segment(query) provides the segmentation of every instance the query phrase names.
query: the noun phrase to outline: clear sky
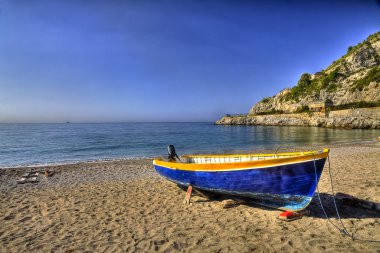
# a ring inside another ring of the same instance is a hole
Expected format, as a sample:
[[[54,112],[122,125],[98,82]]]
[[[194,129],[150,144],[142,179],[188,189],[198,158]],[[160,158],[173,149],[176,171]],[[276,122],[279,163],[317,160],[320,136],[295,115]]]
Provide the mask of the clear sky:
[[[227,113],[246,113],[254,103],[283,89],[295,85],[301,74],[305,72],[313,73],[327,67],[334,60],[345,54],[348,47],[364,40],[367,36],[380,30],[380,6],[378,2],[369,0],[345,1],[185,1],[63,0],[0,0],[0,122],[117,122],[140,121],[213,121]]]

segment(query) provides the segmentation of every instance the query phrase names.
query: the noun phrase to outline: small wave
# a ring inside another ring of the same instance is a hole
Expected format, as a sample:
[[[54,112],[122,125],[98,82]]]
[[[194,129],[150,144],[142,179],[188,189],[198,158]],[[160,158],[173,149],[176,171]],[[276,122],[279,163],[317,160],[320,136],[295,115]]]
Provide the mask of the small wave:
[[[120,149],[125,148],[125,145],[106,145],[102,146],[98,146],[75,148],[70,149],[69,151],[72,152],[77,152],[94,151],[101,151],[108,150],[106,151],[112,150],[116,150]]]

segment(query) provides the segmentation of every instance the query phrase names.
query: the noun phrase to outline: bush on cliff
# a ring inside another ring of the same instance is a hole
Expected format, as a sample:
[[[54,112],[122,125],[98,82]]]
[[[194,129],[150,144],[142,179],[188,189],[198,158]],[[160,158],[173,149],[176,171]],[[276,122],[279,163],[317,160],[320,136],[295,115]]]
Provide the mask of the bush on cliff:
[[[350,109],[361,108],[378,107],[380,106],[380,102],[371,102],[361,101],[359,102],[351,103],[339,105],[333,106],[331,109],[331,111],[340,110]]]
[[[271,109],[273,110],[262,112],[256,113],[256,115],[267,115],[280,114],[284,114],[284,111],[280,110],[279,110]]]
[[[371,69],[364,78],[357,80],[353,83],[351,90],[352,91],[358,90],[361,91],[372,82],[376,82],[379,83],[380,81],[380,67],[375,67]]]
[[[264,103],[265,103],[269,102],[271,98],[270,97],[266,97],[264,98],[259,102]]]
[[[310,75],[306,73],[303,74],[295,87],[292,88],[289,93],[284,96],[285,101],[293,100],[299,102],[301,97],[308,95],[313,95],[316,93],[320,93],[321,89],[325,89],[329,92],[336,91],[338,87],[337,83],[337,79],[344,76],[339,72],[339,68],[337,68],[328,74],[312,80]]]
[[[291,89],[289,93],[285,95],[285,101],[294,100],[297,102],[299,102],[299,97],[303,95],[308,90],[311,83],[312,83],[311,79],[310,74],[306,73],[303,73],[296,86]]]
[[[309,107],[305,105],[300,107],[294,112],[296,113],[300,113],[309,112]]]
[[[342,76],[343,75],[339,73],[339,68],[337,68],[328,75],[324,77],[320,80],[321,86],[321,88],[323,88],[330,92],[335,91],[336,91],[338,87],[336,82],[338,78]]]

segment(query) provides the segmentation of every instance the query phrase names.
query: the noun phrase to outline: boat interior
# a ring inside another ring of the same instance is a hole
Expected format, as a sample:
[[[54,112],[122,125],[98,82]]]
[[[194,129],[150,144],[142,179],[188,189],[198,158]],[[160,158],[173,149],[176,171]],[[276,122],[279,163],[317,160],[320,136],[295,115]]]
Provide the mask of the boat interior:
[[[324,150],[313,151],[299,152],[278,153],[266,154],[232,154],[210,155],[185,155],[181,156],[181,161],[184,163],[204,164],[211,163],[229,163],[246,162],[264,160],[278,159],[285,158],[303,156],[320,154],[324,152],[328,152],[328,148]]]

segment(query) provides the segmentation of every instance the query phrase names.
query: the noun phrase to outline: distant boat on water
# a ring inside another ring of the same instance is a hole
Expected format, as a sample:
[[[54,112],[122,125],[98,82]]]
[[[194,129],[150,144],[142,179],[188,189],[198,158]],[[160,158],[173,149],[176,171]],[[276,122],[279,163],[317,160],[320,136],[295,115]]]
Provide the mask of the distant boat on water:
[[[329,149],[315,151],[265,154],[237,154],[215,155],[186,155],[181,157],[181,161],[158,159],[153,161],[155,169],[161,176],[181,186],[191,186],[196,189],[203,191],[250,198],[255,203],[265,206],[278,209],[292,211],[299,211],[307,207],[311,201],[315,191],[325,163],[329,153]]]

